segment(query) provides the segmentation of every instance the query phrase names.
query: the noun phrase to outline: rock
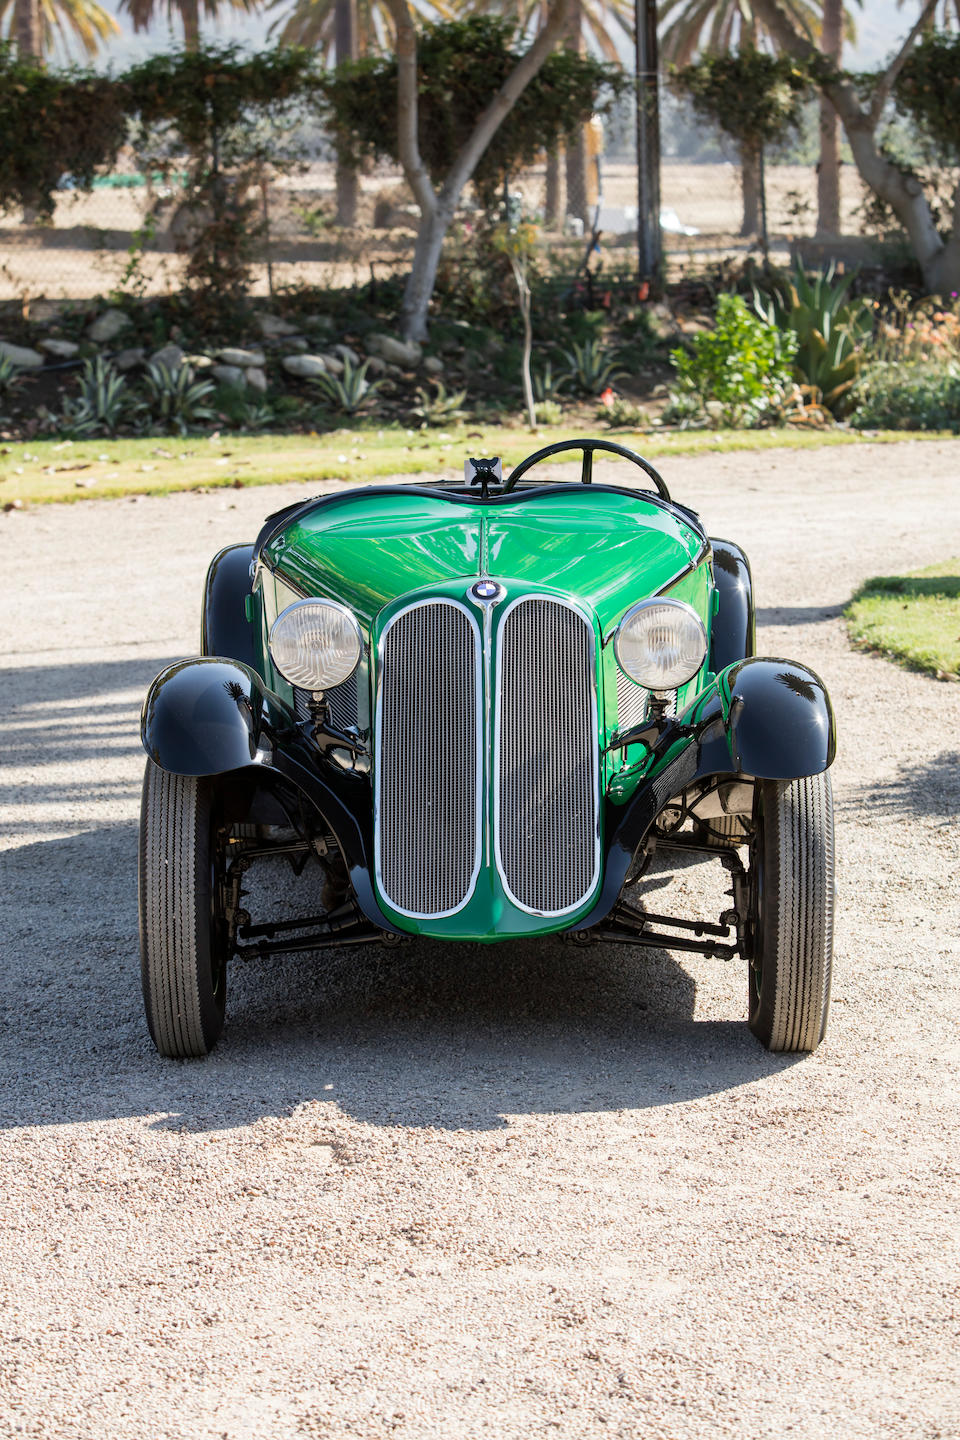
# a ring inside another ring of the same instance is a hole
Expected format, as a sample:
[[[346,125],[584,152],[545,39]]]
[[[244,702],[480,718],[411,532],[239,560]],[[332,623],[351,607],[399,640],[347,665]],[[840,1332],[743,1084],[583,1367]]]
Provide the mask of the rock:
[[[113,365],[119,372],[126,372],[145,361],[145,349],[141,347],[130,347],[122,350],[113,356]]]
[[[265,369],[255,366],[246,369],[245,374],[246,384],[250,389],[262,394],[267,392],[268,384]]]
[[[381,356],[386,361],[405,369],[416,367],[422,358],[422,349],[418,343],[411,341],[403,341],[387,334],[375,333],[367,337],[366,348]]]
[[[437,376],[443,373],[444,369],[443,363],[438,357],[432,356],[427,356],[423,362],[423,368],[431,375]]]
[[[211,374],[222,384],[238,389],[245,389],[247,382],[247,375],[244,369],[238,366],[226,364],[217,364],[212,367]]]
[[[209,370],[215,363],[211,357],[201,354],[184,355],[184,363],[196,370]]]
[[[79,351],[80,347],[76,342],[53,338],[48,338],[39,342],[39,348],[55,358],[62,359],[68,359],[74,357]]]
[[[310,347],[308,342],[305,338],[297,336],[288,339],[284,341],[284,348],[291,353],[305,353],[309,351]]]
[[[378,356],[373,356],[368,358],[367,363],[367,374],[372,377],[381,376],[386,372],[387,368],[385,361]]]
[[[301,327],[279,317],[263,312],[259,312],[254,314],[254,319],[264,338],[275,338],[296,335]]]
[[[152,364],[161,365],[172,374],[177,373],[184,361],[184,352],[180,346],[173,343],[168,343],[154,352],[150,358]]]
[[[265,363],[265,357],[263,351],[229,347],[216,351],[216,357],[219,361],[228,366],[251,367],[262,367]]]
[[[333,352],[345,361],[349,361],[352,366],[357,367],[360,363],[360,356],[349,346],[343,343],[337,343],[332,348]]]
[[[99,344],[108,342],[114,339],[124,330],[131,327],[132,322],[127,314],[121,310],[113,308],[105,311],[95,319],[89,328],[88,335],[91,340]]]
[[[328,372],[335,376],[341,376],[344,372],[345,365],[343,360],[336,355],[324,354],[323,358],[325,366]]]
[[[28,369],[33,370],[41,368],[44,362],[44,356],[36,350],[16,345],[0,340],[0,358],[6,358],[14,365],[20,369]]]
[[[307,354],[284,356],[282,362],[283,368],[290,374],[302,378],[310,378],[326,373],[327,367],[323,357]]]
[[[302,318],[302,328],[317,330],[329,333],[333,328],[333,321],[332,317],[326,314],[309,314]]]

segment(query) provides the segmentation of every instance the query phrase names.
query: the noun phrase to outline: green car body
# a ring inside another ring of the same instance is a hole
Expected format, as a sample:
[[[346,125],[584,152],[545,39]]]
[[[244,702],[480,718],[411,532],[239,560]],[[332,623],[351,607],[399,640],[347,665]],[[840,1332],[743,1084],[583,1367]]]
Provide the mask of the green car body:
[[[609,495],[601,508],[588,490],[570,486],[568,492],[531,497],[518,513],[463,511],[431,496],[353,495],[307,513],[265,546],[254,587],[258,652],[267,685],[293,708],[293,690],[271,663],[267,641],[270,627],[285,607],[300,596],[321,596],[345,603],[359,620],[366,647],[358,687],[365,700],[358,717],[361,730],[368,733],[374,720],[381,638],[398,611],[415,602],[445,599],[470,606],[482,629],[485,607],[470,600],[470,585],[487,575],[503,585],[505,605],[538,594],[558,597],[590,619],[595,676],[597,785],[625,804],[646,770],[643,746],[625,752],[608,748],[616,733],[630,728],[621,718],[613,634],[622,615],[641,595],[667,592],[689,603],[710,622],[713,590],[709,555],[692,527],[638,495]],[[415,919],[398,912],[380,891],[384,911],[401,930],[443,938],[488,941],[567,929],[592,908],[601,876],[574,911],[551,919],[528,914],[512,902],[490,854],[484,856],[474,891],[465,905],[448,917]],[[479,685],[488,722],[482,750],[483,832],[490,833],[494,799],[492,697],[499,656],[500,625],[493,623],[485,636]],[[680,691],[679,707],[709,682],[706,669]],[[619,695],[641,688],[621,677]],[[538,701],[534,682],[530,696],[531,708]]]
[[[734,543],[709,540],[697,516],[659,491],[591,484],[593,450],[613,449],[653,473],[643,460],[605,442],[583,441],[585,485],[555,484],[542,471],[536,485],[386,486],[319,497],[269,518],[255,544],[230,547],[211,564],[204,598],[203,653],[158,675],[144,705],[143,736],[149,759],[144,813],[149,852],[152,796],[161,772],[201,800],[211,849],[213,949],[228,955],[408,937],[485,943],[554,934],[750,955],[761,948],[761,838],[788,787],[824,774],[834,754],[833,716],[822,682],[802,664],[754,657],[750,567]],[[673,920],[681,935],[657,933],[632,898],[655,846],[715,852],[734,873],[735,904],[718,925]],[[653,599],[678,602],[695,616],[706,644],[699,668],[672,692],[651,694],[628,675],[617,657],[617,632],[632,610]],[[347,679],[314,692],[290,683],[275,659],[271,635],[281,615],[323,601],[356,628],[358,661]],[[316,858],[333,888],[314,921],[254,926],[239,905],[243,870],[274,847]],[[148,1016],[159,981],[150,954],[167,943],[156,935],[143,943]],[[159,1039],[156,1013],[150,1030],[168,1053],[199,1053]],[[749,867],[736,854],[750,844]]]

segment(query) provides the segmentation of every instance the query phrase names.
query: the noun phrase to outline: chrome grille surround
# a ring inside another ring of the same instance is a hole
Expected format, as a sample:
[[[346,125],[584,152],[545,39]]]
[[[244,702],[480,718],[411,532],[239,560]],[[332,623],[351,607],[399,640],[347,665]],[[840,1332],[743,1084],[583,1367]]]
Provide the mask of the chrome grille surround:
[[[499,619],[494,724],[494,836],[497,868],[511,903],[532,916],[555,917],[575,911],[593,892],[600,874],[600,810],[598,716],[594,628],[591,619],[580,609],[553,596],[532,595],[510,602]]]
[[[379,638],[374,764],[374,843],[377,886],[387,903],[398,913],[414,919],[439,918],[461,910],[474,891],[481,864],[483,795],[482,650],[480,629],[473,612],[455,601],[438,597],[409,604],[390,619]]]

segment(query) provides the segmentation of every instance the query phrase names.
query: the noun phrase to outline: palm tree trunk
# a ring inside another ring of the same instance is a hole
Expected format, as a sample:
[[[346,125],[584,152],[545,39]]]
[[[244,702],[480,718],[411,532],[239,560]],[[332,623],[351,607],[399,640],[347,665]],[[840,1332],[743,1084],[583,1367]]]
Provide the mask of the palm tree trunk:
[[[840,163],[839,124],[836,111],[826,95],[821,95],[819,110],[820,153],[817,170],[818,188],[818,212],[817,235],[838,235],[841,229],[840,208]],[[823,0],[823,11],[821,47],[825,56],[839,68],[842,56],[843,26],[843,0]]]
[[[585,229],[588,222],[588,161],[583,127],[572,137],[566,146],[566,212],[568,217],[582,219]],[[583,16],[581,0],[571,0],[568,11],[566,48],[578,54],[583,54]]]
[[[39,0],[15,0],[13,29],[16,42],[18,58],[22,61],[33,59],[39,63],[42,59],[42,33]]]
[[[338,159],[336,167],[336,223],[340,226],[349,228],[356,225],[359,193],[359,176],[356,168]],[[358,28],[357,23],[356,0],[335,0],[335,59],[337,65],[356,59],[358,54],[357,41]]]
[[[745,237],[756,235],[760,228],[760,150],[758,145],[744,143],[741,147],[741,176],[743,207],[743,216],[740,234]]]
[[[561,220],[561,186],[560,149],[555,149],[547,153],[546,162],[544,216],[544,221],[547,228],[556,228]]]
[[[179,0],[179,7],[182,17],[184,36],[184,48],[188,51],[196,51],[199,46],[199,7],[198,0]]]

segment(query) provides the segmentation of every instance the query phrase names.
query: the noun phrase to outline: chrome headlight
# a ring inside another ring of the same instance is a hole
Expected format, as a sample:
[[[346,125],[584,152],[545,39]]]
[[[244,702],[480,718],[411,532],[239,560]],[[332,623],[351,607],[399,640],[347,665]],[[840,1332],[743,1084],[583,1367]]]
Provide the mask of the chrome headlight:
[[[674,690],[690,680],[701,667],[707,652],[707,639],[704,625],[691,606],[681,601],[666,599],[650,599],[639,603],[626,612],[617,629],[614,644],[616,658],[621,668],[630,679],[652,691]]]
[[[336,602],[319,599],[304,599],[295,602],[282,611],[271,626],[268,643],[271,656],[278,670],[293,685],[311,691],[322,691],[342,683],[352,675],[362,655],[363,641],[358,622],[350,610]]]

